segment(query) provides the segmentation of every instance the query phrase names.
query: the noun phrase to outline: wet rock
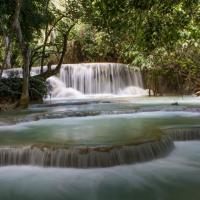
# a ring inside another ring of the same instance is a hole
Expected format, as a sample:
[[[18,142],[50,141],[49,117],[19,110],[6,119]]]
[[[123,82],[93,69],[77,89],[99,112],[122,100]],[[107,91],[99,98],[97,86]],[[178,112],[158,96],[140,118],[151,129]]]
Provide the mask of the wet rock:
[[[178,102],[173,102],[175,103],[171,103],[171,105],[176,106],[180,105],[179,104]]]

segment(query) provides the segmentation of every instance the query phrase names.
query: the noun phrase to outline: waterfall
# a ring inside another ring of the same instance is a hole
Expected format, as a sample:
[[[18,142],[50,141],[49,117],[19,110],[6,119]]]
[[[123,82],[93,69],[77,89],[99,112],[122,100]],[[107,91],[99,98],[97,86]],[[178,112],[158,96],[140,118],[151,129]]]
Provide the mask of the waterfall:
[[[72,98],[83,97],[83,95],[105,94],[109,94],[125,96],[130,95],[139,96],[148,95],[147,91],[143,89],[143,82],[141,72],[138,70],[131,69],[128,65],[116,63],[84,63],[80,64],[63,64],[61,68],[60,72],[56,77],[52,77],[48,79],[48,80],[53,87],[51,93],[52,97],[60,98],[67,97]],[[22,70],[16,68],[14,69],[4,70],[3,76],[7,77],[11,74],[15,74],[22,77]],[[35,75],[40,73],[40,67],[33,67],[31,71],[31,75]],[[44,70],[48,70],[46,66],[44,66]],[[53,68],[57,67],[54,64],[52,67]]]
[[[140,144],[132,145],[117,146],[105,147],[85,147],[63,148],[58,148],[54,147],[50,148],[48,146],[36,145],[24,147],[0,147],[0,166],[11,165],[35,165],[39,166],[60,167],[88,168],[105,167],[109,167],[119,165],[130,164],[140,162],[148,161],[154,159],[159,158],[166,155],[173,149],[174,145],[171,137],[163,136],[160,140],[154,141],[148,141]]]
[[[139,71],[131,70],[128,66],[123,64],[109,63],[91,63],[86,64],[73,64],[63,65],[60,72],[60,78],[67,88],[73,88],[85,94],[98,94],[105,93],[118,94],[122,90],[129,86],[135,86],[143,88],[143,85],[141,73]]]

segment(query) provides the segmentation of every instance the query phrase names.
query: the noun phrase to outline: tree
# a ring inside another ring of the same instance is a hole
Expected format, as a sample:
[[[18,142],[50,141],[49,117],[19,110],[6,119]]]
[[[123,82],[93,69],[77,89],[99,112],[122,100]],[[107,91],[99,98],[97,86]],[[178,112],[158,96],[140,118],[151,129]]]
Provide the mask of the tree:
[[[71,31],[76,24],[81,20],[82,16],[82,4],[77,0],[66,0],[68,1],[64,1],[59,5],[55,6],[54,4],[52,5],[53,9],[52,9],[55,17],[52,23],[48,23],[46,24],[45,35],[43,44],[38,48],[42,48],[41,57],[41,72],[38,76],[45,78],[45,79],[49,77],[58,73],[59,73],[62,64],[67,50],[67,44]],[[52,70],[51,66],[54,62],[52,59],[53,55],[55,57],[60,57],[57,61],[57,66],[53,69]],[[48,39],[53,31],[56,33],[56,38],[55,36],[54,41]],[[48,66],[48,70],[44,72],[43,67],[44,64],[47,59],[51,60],[46,62],[47,66]],[[62,49],[62,51],[59,50]]]
[[[44,26],[49,19],[44,17],[49,14],[43,7],[47,0],[41,0],[43,1],[37,0],[32,1],[30,0],[25,1],[21,0],[10,1],[12,0],[4,1],[6,0],[1,0],[1,5],[3,5],[5,9],[2,13],[6,20],[4,20],[4,25],[9,33],[14,32],[11,36],[16,38],[16,42],[20,48],[23,66],[23,84],[21,97],[19,103],[19,107],[27,107],[29,102],[29,94],[28,87],[29,89],[30,63],[30,56],[31,48],[30,50],[31,42],[36,38],[41,35],[41,31]]]
[[[30,56],[30,52],[29,45],[24,39],[24,37],[22,31],[21,25],[19,20],[20,16],[21,9],[23,0],[15,0],[16,4],[14,15],[13,25],[13,29],[16,34],[17,41],[18,41],[23,59],[23,80],[22,93],[20,98],[19,105],[21,107],[27,107],[29,102],[29,90],[28,92],[29,84],[29,74]]]

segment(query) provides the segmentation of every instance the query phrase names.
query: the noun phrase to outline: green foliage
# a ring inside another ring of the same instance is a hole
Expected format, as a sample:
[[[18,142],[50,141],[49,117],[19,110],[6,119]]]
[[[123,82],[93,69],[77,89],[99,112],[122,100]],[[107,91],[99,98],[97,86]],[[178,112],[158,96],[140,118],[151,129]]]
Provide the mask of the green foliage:
[[[6,98],[10,99],[14,101],[19,100],[20,96],[21,96],[22,84],[22,79],[17,77],[16,74],[10,74],[10,77],[1,79],[0,84],[0,98]],[[30,80],[29,90],[30,100],[33,101],[40,101],[46,94],[47,96],[47,88],[48,86],[45,80],[40,79],[35,77],[31,77]]]
[[[41,78],[31,77],[30,80],[29,92],[30,98],[32,101],[34,100],[38,101],[36,100],[42,100],[42,98],[46,96],[48,91],[48,85],[46,81],[47,80],[45,80]]]
[[[22,27],[23,35],[26,41],[30,41],[34,40],[35,36],[41,36],[41,31],[44,26],[46,23],[50,23],[54,18],[54,17],[50,11],[45,9],[47,4],[48,0],[23,0],[22,2],[22,6],[20,16],[20,20]],[[4,25],[0,30],[2,30],[2,28],[7,29],[8,32],[12,33],[12,27],[13,17],[16,5],[14,0],[0,0],[0,8],[2,20],[2,24]]]
[[[0,98],[9,98],[13,100],[17,100],[19,99],[21,94],[22,80],[18,78],[14,77],[11,78],[6,79],[2,79],[0,82]]]
[[[126,63],[143,70],[150,69],[151,71],[149,80],[155,80],[156,76],[159,80],[159,75],[163,76],[177,84],[177,73],[179,78],[181,77],[184,87],[190,87],[185,83],[194,84],[196,88],[200,88],[198,73],[199,75],[200,55],[199,47],[200,45],[200,0],[139,0],[74,0],[58,1],[60,6],[54,4],[53,0],[23,0],[22,9],[20,15],[20,20],[22,27],[23,34],[31,49],[31,65],[39,65],[43,51],[44,33],[48,33],[52,28],[53,32],[49,36],[46,44],[45,55],[45,65],[51,60],[56,64],[61,53],[64,34],[70,31],[69,40],[69,44],[78,44],[79,52],[81,55],[81,61],[86,62],[121,62]],[[2,66],[5,54],[5,50],[4,39],[6,35],[12,38],[12,56],[11,58],[12,66],[22,66],[21,56],[12,31],[12,22],[15,5],[15,1],[11,0],[0,0],[0,9],[1,13],[0,24],[0,66]],[[34,89],[29,94],[33,97],[34,90],[38,97],[43,95],[46,91],[36,91],[37,85],[30,86]],[[73,55],[73,47],[67,51]],[[37,83],[43,88],[42,81]],[[71,32],[72,25],[74,27]]]
[[[75,41],[80,45],[81,52],[85,62],[97,62],[113,61],[116,59],[116,62],[118,58],[115,51],[115,45],[112,36],[106,32],[102,31],[99,31],[94,27],[88,24],[84,24],[80,23],[76,25],[71,34],[70,39],[72,42]]]
[[[26,41],[30,41],[34,40],[37,36],[41,37],[41,31],[45,26],[47,23],[51,23],[54,19],[54,15],[51,12],[51,10],[46,9],[46,5],[48,4],[48,0],[24,0],[22,5],[21,16],[21,21],[23,34],[26,40]]]
[[[162,1],[156,0],[139,1],[125,0],[110,1],[92,0],[85,0],[86,7],[85,12],[87,13],[86,20],[91,23],[99,29],[103,30],[113,35],[118,43],[124,42],[134,46],[134,50],[144,51],[148,53],[157,48],[163,47],[174,48],[177,40],[181,37],[181,32],[183,29],[187,29],[193,18],[191,14],[191,10],[193,10],[193,14],[199,10],[195,7],[199,6],[199,1],[174,1],[166,0]]]

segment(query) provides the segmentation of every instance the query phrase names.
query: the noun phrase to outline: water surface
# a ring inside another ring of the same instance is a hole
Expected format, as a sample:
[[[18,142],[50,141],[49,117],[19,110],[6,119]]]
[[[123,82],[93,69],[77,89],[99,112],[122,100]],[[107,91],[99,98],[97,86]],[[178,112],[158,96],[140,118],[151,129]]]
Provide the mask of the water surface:
[[[200,182],[200,142],[195,141],[193,142],[175,142],[176,148],[168,157],[150,162],[140,164],[100,169],[65,169],[53,168],[23,167],[4,167],[0,168],[0,199],[7,200],[20,200],[24,199],[29,200],[89,200],[130,200],[134,199],[163,200],[175,200],[179,199],[184,200],[200,200],[200,192],[199,188]]]
[[[59,119],[48,119],[31,122],[18,123],[17,125],[0,126],[0,144],[5,146],[8,145],[13,145],[44,144],[58,144],[71,146],[76,145],[86,145],[84,146],[93,145],[107,145],[124,144],[139,140],[142,138],[142,140],[157,138],[161,128],[176,126],[198,126],[200,123],[200,114],[193,112],[185,112],[181,111],[173,112],[160,111],[156,112],[141,112],[132,114],[104,115],[89,117],[75,117]]]

